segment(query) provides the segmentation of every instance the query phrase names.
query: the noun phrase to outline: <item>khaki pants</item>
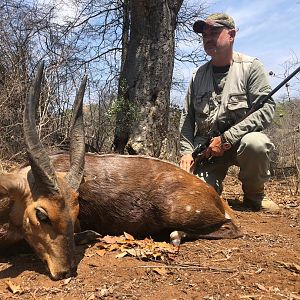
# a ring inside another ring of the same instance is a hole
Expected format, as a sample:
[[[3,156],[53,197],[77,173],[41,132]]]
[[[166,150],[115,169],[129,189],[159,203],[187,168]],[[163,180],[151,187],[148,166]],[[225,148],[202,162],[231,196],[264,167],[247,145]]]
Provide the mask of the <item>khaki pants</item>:
[[[210,162],[206,162],[203,164],[199,164],[196,171],[196,175],[214,187],[216,191],[220,194],[222,193],[222,183],[227,173],[228,169],[231,165],[236,165],[240,167],[240,170],[238,178],[242,183],[242,187],[245,195],[251,194],[249,195],[263,194],[264,190],[264,183],[270,178],[270,159],[269,157],[270,153],[274,148],[274,146],[266,135],[260,132],[254,132],[245,135],[237,145],[226,151],[222,157],[214,157]]]

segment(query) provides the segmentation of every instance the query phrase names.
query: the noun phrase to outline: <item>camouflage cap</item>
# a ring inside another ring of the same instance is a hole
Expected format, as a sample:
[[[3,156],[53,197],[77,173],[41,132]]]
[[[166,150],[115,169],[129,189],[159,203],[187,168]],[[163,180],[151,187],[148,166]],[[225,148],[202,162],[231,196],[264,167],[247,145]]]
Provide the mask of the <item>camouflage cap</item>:
[[[210,15],[204,20],[199,20],[195,22],[193,26],[193,30],[198,33],[202,33],[204,28],[204,25],[209,25],[215,27],[226,27],[230,29],[234,29],[235,28],[235,24],[233,18],[230,16],[224,13],[215,13]]]

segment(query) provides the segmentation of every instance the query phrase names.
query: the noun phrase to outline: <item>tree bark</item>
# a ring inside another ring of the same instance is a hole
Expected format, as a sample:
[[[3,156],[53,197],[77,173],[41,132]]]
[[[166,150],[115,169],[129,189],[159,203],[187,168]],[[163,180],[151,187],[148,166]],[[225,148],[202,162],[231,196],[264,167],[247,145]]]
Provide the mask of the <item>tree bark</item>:
[[[177,14],[182,4],[183,0],[157,0],[153,1],[145,0],[129,0],[130,16],[130,35],[123,68],[121,71],[120,79],[118,100],[119,104],[118,108],[114,141],[114,150],[119,153],[123,153],[128,142],[129,152],[146,154],[152,156],[159,157],[168,127],[168,116],[170,100],[170,91],[173,71],[174,59],[174,42]]]

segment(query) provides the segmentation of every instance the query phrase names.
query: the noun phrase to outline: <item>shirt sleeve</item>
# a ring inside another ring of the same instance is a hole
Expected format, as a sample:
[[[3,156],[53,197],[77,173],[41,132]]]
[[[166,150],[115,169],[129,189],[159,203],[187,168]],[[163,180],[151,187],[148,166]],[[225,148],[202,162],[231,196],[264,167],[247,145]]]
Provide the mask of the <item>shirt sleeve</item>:
[[[273,119],[275,111],[275,101],[270,97],[263,105],[263,106],[252,113],[243,120],[230,128],[224,133],[226,140],[233,144],[237,143],[245,134],[252,132],[261,131],[268,127],[271,123]],[[247,97],[250,109],[255,103],[259,103],[271,90],[268,79],[268,76],[262,64],[259,60],[255,59],[252,64],[250,71],[249,77],[247,83]]]
[[[192,153],[194,148],[194,143],[195,121],[195,114],[193,102],[194,93],[193,92],[193,77],[190,82],[188,90],[185,98],[184,105],[181,115],[179,131],[180,133],[180,154],[182,155]]]

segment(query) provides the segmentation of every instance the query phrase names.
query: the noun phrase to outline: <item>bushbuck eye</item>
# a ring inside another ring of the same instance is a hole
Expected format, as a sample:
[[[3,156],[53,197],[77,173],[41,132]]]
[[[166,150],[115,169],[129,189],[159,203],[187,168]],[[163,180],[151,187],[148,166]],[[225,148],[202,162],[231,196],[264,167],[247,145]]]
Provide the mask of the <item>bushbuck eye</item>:
[[[51,222],[48,216],[44,210],[40,208],[36,208],[36,216],[39,221],[46,224],[51,224]]]

